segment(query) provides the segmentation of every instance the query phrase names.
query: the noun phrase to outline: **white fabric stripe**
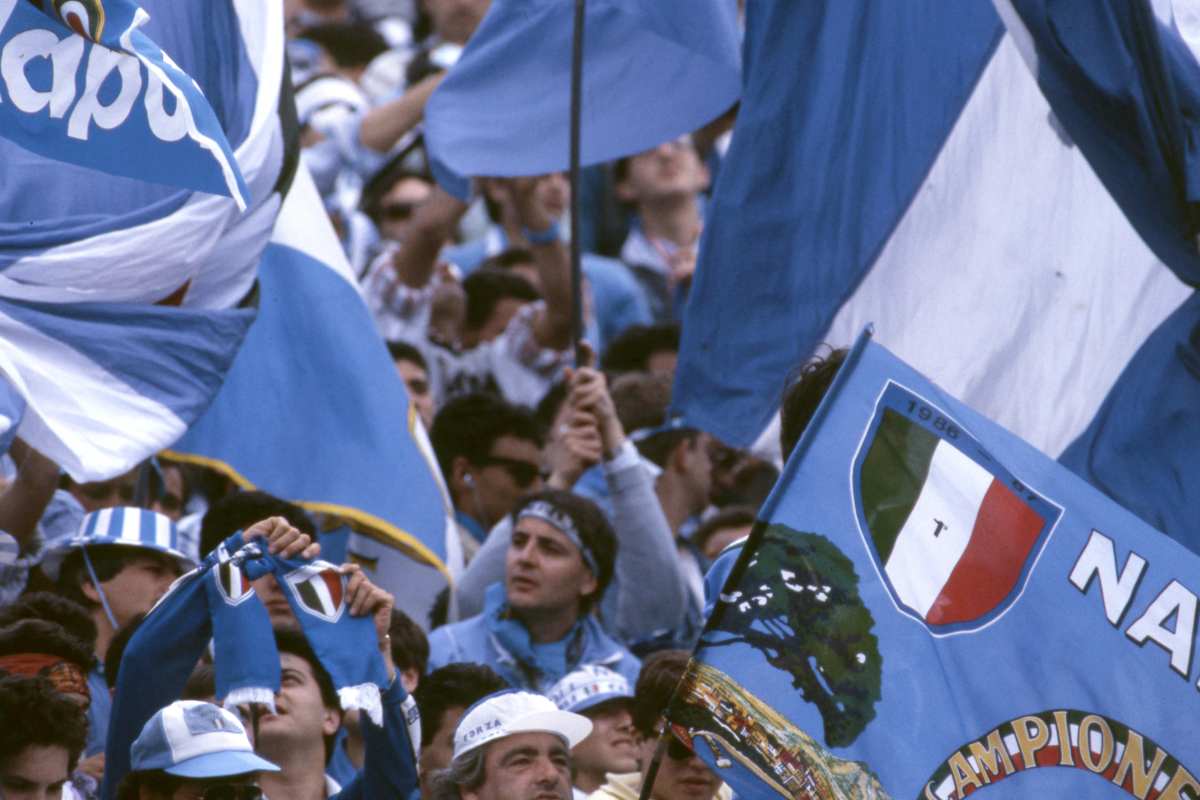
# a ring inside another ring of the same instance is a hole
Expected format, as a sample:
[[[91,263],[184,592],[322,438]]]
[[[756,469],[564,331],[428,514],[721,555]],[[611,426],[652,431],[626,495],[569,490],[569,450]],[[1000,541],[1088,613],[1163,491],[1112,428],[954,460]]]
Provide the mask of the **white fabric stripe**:
[[[272,242],[294,248],[327,266],[357,289],[357,283],[352,270],[325,211],[318,191],[308,170],[302,163],[298,168],[293,184],[279,214]]]
[[[160,514],[155,514],[154,518],[155,524],[155,542],[158,546],[167,549],[171,549],[176,545],[171,536],[171,527],[170,520],[166,517]]]
[[[106,508],[97,512],[95,520],[94,534],[95,538],[113,536],[118,536],[120,532],[112,531],[114,508]]]
[[[125,542],[139,546],[145,544],[142,539],[142,513],[139,509],[127,508],[121,508],[116,510],[119,517],[120,528],[118,534],[118,538]]]
[[[940,440],[934,451],[929,470],[918,499],[898,536],[885,568],[893,587],[903,602],[925,616],[938,597],[969,543],[977,514],[994,477],[948,443]]]
[[[105,479],[126,471],[130,466],[179,438],[187,428],[169,408],[140,393],[68,346],[0,312],[0,371],[29,403],[18,433],[29,443],[68,472],[73,479],[82,482]]]
[[[873,267],[850,300],[841,308],[824,341],[848,345],[868,321],[876,324],[876,339],[948,392],[1055,458],[1083,431],[1134,352],[1165,317],[1191,294],[1145,246],[1078,150],[1066,143],[1054,126],[1049,107],[1009,37],[1004,38],[925,181]]]

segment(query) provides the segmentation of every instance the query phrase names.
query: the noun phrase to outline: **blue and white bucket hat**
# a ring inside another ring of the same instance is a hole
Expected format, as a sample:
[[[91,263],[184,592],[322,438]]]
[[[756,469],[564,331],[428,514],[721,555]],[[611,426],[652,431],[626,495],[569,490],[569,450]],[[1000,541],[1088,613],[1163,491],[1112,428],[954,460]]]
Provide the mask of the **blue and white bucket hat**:
[[[576,713],[580,713],[605,703],[616,700],[631,701],[633,694],[628,680],[622,675],[602,665],[584,665],[560,679],[550,690],[547,695],[560,710]]]
[[[177,701],[157,712],[148,722],[130,748],[131,769],[138,772],[160,770],[175,776],[198,779],[224,777],[257,772],[278,772],[279,767],[255,754],[241,721],[232,713],[211,703],[196,701]]]
[[[168,555],[177,561],[183,572],[196,567],[196,561],[180,550],[179,534],[173,521],[164,515],[147,509],[135,507],[115,507],[98,510],[85,515],[75,536],[57,543],[46,553],[42,561],[42,569],[52,580],[57,580],[64,560],[74,550],[85,547],[114,545],[140,548]]]

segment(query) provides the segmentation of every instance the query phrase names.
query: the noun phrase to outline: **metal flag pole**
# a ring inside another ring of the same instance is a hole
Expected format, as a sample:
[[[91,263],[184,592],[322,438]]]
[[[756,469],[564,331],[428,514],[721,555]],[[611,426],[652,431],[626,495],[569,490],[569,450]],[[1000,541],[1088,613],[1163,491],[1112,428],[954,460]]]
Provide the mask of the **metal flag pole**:
[[[571,330],[576,366],[586,363],[584,336],[581,256],[580,185],[582,78],[585,8],[587,0],[575,0],[571,73],[569,182],[570,186],[570,253],[572,289]]]
[[[668,744],[668,729],[664,726],[651,760],[644,771],[643,781],[638,800],[649,800],[663,758]]]

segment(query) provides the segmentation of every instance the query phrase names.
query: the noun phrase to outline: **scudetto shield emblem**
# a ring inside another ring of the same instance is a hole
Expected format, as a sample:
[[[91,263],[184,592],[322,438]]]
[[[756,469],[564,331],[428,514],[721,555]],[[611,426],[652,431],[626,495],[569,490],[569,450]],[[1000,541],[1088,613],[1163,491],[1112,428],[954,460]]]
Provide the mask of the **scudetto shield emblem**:
[[[326,562],[315,562],[285,575],[285,581],[292,594],[296,608],[331,623],[338,621],[344,610],[344,590],[343,577],[333,565]]]
[[[991,457],[955,419],[932,403],[891,381],[876,402],[876,412],[857,452],[854,468],[854,498],[861,532],[881,577],[899,607],[938,634],[976,630],[1003,613],[1017,599],[1062,509],[1038,494]]]
[[[225,602],[230,605],[237,606],[254,594],[253,589],[240,568],[232,562],[226,561],[219,564],[213,572],[214,579],[219,592]]]

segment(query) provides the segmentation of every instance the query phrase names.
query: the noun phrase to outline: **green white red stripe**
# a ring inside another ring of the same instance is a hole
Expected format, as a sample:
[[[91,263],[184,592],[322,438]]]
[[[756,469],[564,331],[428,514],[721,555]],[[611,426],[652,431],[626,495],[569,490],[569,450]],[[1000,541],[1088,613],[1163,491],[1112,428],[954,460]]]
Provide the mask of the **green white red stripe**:
[[[880,562],[897,598],[931,625],[959,624],[980,618],[999,605],[1015,586],[1044,526],[1043,518],[1001,481],[948,440],[939,437],[895,411],[887,409],[864,461],[861,475],[864,512]]]

